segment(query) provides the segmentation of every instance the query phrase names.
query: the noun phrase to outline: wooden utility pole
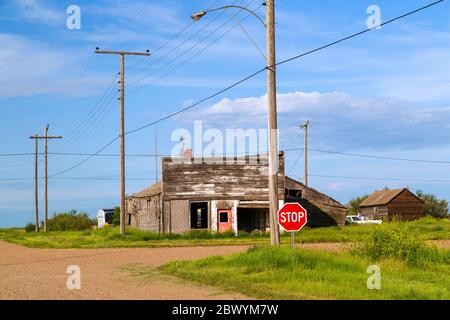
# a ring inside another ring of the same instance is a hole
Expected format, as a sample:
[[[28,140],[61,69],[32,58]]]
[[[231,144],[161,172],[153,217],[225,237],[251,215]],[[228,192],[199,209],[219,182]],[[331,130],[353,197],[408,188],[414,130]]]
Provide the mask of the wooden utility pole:
[[[305,121],[303,125],[298,126],[302,129],[304,129],[304,182],[305,186],[308,186],[308,127],[310,123],[309,121]]]
[[[278,201],[278,179],[279,163],[278,140],[277,117],[276,83],[276,62],[275,39],[275,13],[274,0],[269,0],[266,2],[267,12],[267,19],[266,23],[267,33],[267,64],[268,70],[267,85],[268,107],[268,123],[269,145],[269,199],[270,231],[271,245],[280,245],[279,228],[277,218],[277,214],[279,206]]]
[[[36,140],[35,141],[35,164],[34,168],[35,176],[34,183],[35,209],[35,231],[39,233],[39,215],[38,194],[38,144],[39,142],[38,137],[39,137],[37,132],[36,135],[29,138]]]
[[[158,151],[157,144],[158,142],[157,137],[157,133],[156,126],[154,130],[155,136],[155,182],[157,183],[159,179],[158,174]]]
[[[29,137],[32,139],[36,139],[36,142],[39,138],[44,140],[44,232],[48,232],[48,139],[62,139],[62,136],[48,136],[49,124],[44,129],[44,136],[38,136],[38,135]],[[37,166],[37,145],[36,145],[35,168],[35,192],[36,214],[36,218],[38,221],[38,210],[37,208],[38,204],[37,179],[37,171],[38,173]]]
[[[125,168],[125,126],[124,122],[125,114],[125,78],[124,74],[125,72],[125,55],[144,56],[150,56],[149,49],[145,52],[137,52],[115,51],[108,51],[100,50],[97,47],[95,53],[100,54],[109,54],[120,55],[120,113],[120,231],[121,235],[125,235]]]

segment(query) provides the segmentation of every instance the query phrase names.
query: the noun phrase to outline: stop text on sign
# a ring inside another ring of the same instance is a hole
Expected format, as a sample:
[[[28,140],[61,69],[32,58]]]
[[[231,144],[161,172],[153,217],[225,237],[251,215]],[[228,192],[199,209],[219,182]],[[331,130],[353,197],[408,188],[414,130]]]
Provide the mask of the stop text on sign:
[[[298,231],[306,225],[307,221],[307,210],[298,203],[285,203],[280,209],[277,214],[278,223],[283,229],[287,231],[294,232]]]
[[[302,221],[305,217],[305,213],[303,212],[281,212],[280,215],[280,222],[283,223],[294,223]]]

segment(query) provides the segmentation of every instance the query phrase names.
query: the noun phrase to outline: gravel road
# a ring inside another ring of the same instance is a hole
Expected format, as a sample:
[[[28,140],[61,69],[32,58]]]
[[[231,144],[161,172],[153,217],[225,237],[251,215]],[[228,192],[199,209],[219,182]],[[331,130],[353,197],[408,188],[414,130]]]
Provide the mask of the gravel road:
[[[195,259],[218,254],[229,254],[245,250],[247,246],[195,247],[163,248],[117,249],[32,249],[0,241],[0,299],[149,299],[247,299],[243,295],[223,292],[218,289],[191,284],[171,277],[156,274],[146,279],[129,273],[130,266],[141,266],[156,267],[172,260]],[[81,290],[69,290],[66,284],[68,277],[66,270],[69,265],[76,265],[80,267],[81,273]]]
[[[154,268],[167,262],[174,260],[196,259],[214,255],[222,255],[245,251],[246,246],[193,247],[121,249],[33,249],[0,241],[0,299],[150,299],[167,299],[174,300],[181,299],[194,300],[223,299],[249,299],[247,297],[237,293],[224,292],[219,289],[189,283],[176,278],[154,272],[145,277],[136,275],[144,268]],[[68,278],[67,269],[69,265],[76,265],[80,267],[81,273],[81,290],[68,290],[66,283]],[[347,248],[347,244],[337,243],[313,243],[301,245],[305,248],[335,251],[341,251]],[[428,243],[443,248],[450,248],[450,240],[428,241]]]

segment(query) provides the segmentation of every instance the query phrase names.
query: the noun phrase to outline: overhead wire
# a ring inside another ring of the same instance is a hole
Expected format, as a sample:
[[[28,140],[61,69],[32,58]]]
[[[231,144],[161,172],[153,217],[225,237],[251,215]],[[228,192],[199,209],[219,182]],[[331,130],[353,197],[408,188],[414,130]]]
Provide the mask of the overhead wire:
[[[100,98],[96,103],[75,127],[66,135],[65,134],[65,139],[61,139],[62,143],[58,145],[55,144],[55,151],[61,151],[65,149],[69,145],[85,132],[86,128],[88,128],[90,123],[93,118],[104,110],[105,103],[109,103],[110,99],[114,92],[115,87],[115,83],[119,75],[116,75],[112,80]]]
[[[187,43],[200,33],[207,28],[220,17],[220,16],[225,13],[221,12],[223,13],[218,14],[201,28],[191,35],[186,39],[173,48],[165,53],[157,59],[149,61],[149,64],[148,64],[137,71],[133,73],[125,75],[127,79],[128,79],[144,71],[148,68],[156,64],[185,44]],[[152,51],[152,55],[166,46],[180,35],[191,26],[196,23],[192,20],[188,25],[178,32],[175,36],[168,40],[159,47],[156,50]],[[214,6],[219,0],[216,0],[210,8]],[[239,0],[236,0],[232,3],[235,3]]]
[[[268,69],[270,67],[265,67],[257,71],[230,85],[229,86],[210,95],[194,103],[175,112],[173,112],[159,119],[129,131],[125,133],[126,135],[131,134],[149,127],[187,111],[202,103],[211,99],[247,81]],[[300,58],[313,53],[324,49],[368,32],[374,29],[366,29],[362,31],[340,39],[331,43],[284,60],[280,61],[275,65],[280,65]],[[384,26],[398,20],[436,5],[444,1],[445,0],[440,0],[430,4],[409,12],[380,24],[380,26]],[[54,175],[60,175],[69,171],[77,167],[91,159],[94,156],[92,155],[68,169],[60,172]],[[94,154],[97,154],[101,152],[120,137],[116,137],[101,148]]]
[[[230,18],[204,37],[177,56],[150,73],[136,80],[129,83],[129,86],[133,86],[154,75],[161,71],[168,66],[172,64],[180,58],[190,52],[194,49],[200,45],[223,28],[230,22],[238,15],[245,10],[241,9],[237,12]],[[200,50],[185,61],[170,70],[149,83],[135,89],[128,93],[128,95],[134,94],[135,92],[139,91],[160,80],[176,70],[189,61],[201,53],[219,40],[225,35],[229,33],[233,28],[227,31],[226,33],[217,39],[210,43],[204,48]],[[247,6],[247,8],[256,0],[252,0]],[[226,13],[224,11],[222,14]]]
[[[247,14],[240,22],[234,25],[230,28],[227,31],[211,42],[209,43],[197,52],[192,55],[173,68],[162,74],[158,77],[154,79],[150,82],[146,84],[131,91],[128,95],[134,94],[135,93],[155,83],[156,83],[183,66],[190,61],[195,58],[206,50],[220,40],[227,35],[237,27],[242,22],[252,15],[251,14]]]

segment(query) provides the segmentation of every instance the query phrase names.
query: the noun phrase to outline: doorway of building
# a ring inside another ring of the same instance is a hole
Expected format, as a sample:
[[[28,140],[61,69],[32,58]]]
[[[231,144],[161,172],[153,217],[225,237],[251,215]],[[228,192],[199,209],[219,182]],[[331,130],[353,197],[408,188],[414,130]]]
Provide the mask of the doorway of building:
[[[208,229],[208,203],[206,202],[191,202],[190,207],[190,219],[191,229]]]
[[[242,231],[251,232],[257,230],[261,231],[265,231],[269,226],[269,218],[268,220],[269,208],[238,208],[237,213],[237,217],[238,231]]]
[[[219,233],[228,232],[232,231],[232,210],[230,209],[218,209],[217,212],[218,229]]]

